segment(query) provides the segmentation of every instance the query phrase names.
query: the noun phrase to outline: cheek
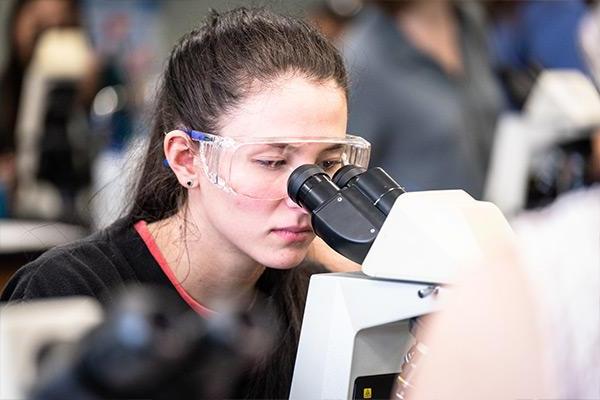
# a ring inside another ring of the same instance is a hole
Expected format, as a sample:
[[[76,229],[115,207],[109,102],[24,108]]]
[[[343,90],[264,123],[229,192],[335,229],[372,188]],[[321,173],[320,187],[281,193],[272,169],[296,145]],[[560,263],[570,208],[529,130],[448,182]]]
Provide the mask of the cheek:
[[[276,211],[276,205],[269,202],[253,200],[238,196],[234,196],[224,193],[215,199],[214,207],[214,212],[218,213],[221,229],[228,231],[230,235],[237,237],[242,236],[248,239],[254,238],[265,233],[268,228],[268,222],[271,216]]]
[[[249,222],[252,221],[257,224],[247,228],[254,228],[253,231],[260,231],[261,225],[265,225],[268,220],[270,215],[274,212],[277,206],[271,202],[263,201],[258,201],[241,197],[235,196],[235,199],[230,200],[231,211],[237,214],[239,218]]]

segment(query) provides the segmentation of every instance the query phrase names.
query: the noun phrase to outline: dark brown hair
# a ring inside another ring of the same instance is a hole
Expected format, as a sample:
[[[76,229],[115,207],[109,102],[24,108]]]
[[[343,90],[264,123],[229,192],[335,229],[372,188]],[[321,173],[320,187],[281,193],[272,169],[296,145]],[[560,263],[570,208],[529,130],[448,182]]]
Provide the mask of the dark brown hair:
[[[218,134],[220,120],[226,113],[231,112],[257,87],[268,84],[287,74],[296,74],[319,83],[334,80],[343,92],[347,92],[347,78],[342,59],[336,49],[317,31],[302,20],[273,13],[263,9],[238,8],[224,13],[211,12],[202,26],[184,36],[175,46],[170,55],[157,96],[149,145],[128,217],[133,222],[141,219],[151,222],[163,219],[175,214],[186,202],[187,191],[179,183],[171,170],[163,166],[163,144],[164,134],[174,129],[195,129]],[[274,355],[252,375],[248,397],[282,398],[288,395],[299,335],[308,281],[307,268],[296,268],[288,271],[266,270],[259,282],[277,311],[282,326]]]

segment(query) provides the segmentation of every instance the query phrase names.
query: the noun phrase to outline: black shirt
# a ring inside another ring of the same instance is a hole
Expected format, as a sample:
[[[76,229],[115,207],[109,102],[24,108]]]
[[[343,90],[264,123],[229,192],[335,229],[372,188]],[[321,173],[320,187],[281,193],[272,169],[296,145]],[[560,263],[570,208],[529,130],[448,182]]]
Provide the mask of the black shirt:
[[[106,304],[112,301],[120,289],[130,284],[152,284],[175,289],[166,276],[131,223],[125,220],[119,220],[109,227],[88,237],[63,246],[58,246],[48,251],[35,260],[20,268],[6,285],[0,297],[0,301],[32,300],[41,298],[80,295],[93,297]]]
[[[89,296],[97,299],[105,305],[118,302],[123,287],[135,284],[160,286],[171,292],[183,302],[174,286],[165,274],[131,221],[123,219],[116,222],[111,226],[84,239],[53,248],[18,270],[5,287],[0,297],[0,302],[32,300],[51,297],[70,296]],[[273,329],[279,332],[275,341],[273,353],[259,368],[242,374],[243,379],[234,391],[235,397],[258,398],[283,398],[288,397],[295,358],[305,300],[310,276],[314,273],[326,272],[322,265],[311,262],[306,262],[290,270],[266,269],[257,283],[257,289],[277,315],[277,322],[284,329]],[[276,381],[271,380],[276,376]]]

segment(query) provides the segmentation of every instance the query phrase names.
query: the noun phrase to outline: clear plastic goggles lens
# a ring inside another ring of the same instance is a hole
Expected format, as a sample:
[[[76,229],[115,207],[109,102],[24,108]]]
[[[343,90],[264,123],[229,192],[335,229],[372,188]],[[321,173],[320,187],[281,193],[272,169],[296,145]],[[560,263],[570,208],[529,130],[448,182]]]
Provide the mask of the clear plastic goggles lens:
[[[361,138],[349,136],[345,139],[336,140],[292,141],[253,143],[236,143],[225,140],[221,142],[200,142],[199,160],[204,168],[209,179],[223,189],[257,199],[281,199],[287,197],[287,180],[294,169],[303,164],[317,164],[331,176],[343,166],[351,164],[366,168],[368,164],[370,152],[370,145]]]

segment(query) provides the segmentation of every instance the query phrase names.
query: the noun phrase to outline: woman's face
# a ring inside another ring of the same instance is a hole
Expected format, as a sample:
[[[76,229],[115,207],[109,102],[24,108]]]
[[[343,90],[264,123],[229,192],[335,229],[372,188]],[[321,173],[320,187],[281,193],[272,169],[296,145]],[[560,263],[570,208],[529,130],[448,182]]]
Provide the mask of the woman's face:
[[[235,253],[268,267],[284,269],[296,266],[303,260],[314,237],[307,212],[286,197],[280,200],[259,200],[226,192],[209,182],[202,171],[197,171],[200,186],[189,193],[189,207],[201,230],[200,235],[205,238],[211,237],[219,250]],[[347,124],[347,104],[344,91],[333,81],[319,83],[297,76],[278,79],[273,83],[256,91],[220,121],[219,135],[235,137],[302,137],[317,136],[340,138],[345,137]],[[316,163],[320,153],[317,145],[314,151],[305,151],[300,158],[302,164]]]

